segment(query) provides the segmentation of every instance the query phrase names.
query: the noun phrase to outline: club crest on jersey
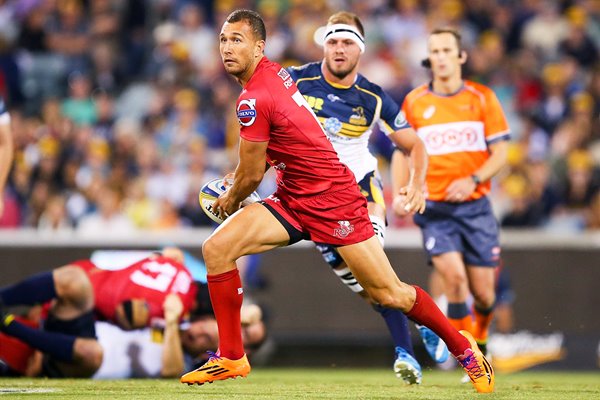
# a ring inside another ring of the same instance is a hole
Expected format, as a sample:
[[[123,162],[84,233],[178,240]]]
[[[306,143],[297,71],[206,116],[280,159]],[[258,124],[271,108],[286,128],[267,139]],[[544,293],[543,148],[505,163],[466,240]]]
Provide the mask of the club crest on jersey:
[[[349,121],[351,124],[358,125],[366,126],[367,124],[367,119],[365,115],[364,108],[361,106],[359,106],[351,110],[355,113],[349,117]]]
[[[239,123],[243,126],[249,126],[253,124],[256,118],[257,113],[255,107],[256,103],[256,99],[244,99],[239,102],[237,109],[237,115]]]
[[[339,228],[335,228],[333,236],[340,238],[345,238],[354,231],[354,227],[349,221],[343,220],[345,221],[337,221],[340,226]]]

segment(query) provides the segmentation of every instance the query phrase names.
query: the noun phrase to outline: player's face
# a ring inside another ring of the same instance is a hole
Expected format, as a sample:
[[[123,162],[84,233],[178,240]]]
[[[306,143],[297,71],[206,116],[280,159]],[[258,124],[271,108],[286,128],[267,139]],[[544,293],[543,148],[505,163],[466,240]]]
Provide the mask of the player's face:
[[[225,22],[220,33],[220,53],[225,70],[230,74],[236,77],[242,76],[249,70],[255,59],[259,48],[258,43],[263,41],[257,41],[249,24],[243,21],[232,23]]]
[[[182,346],[188,354],[195,356],[208,350],[215,350],[218,346],[218,327],[215,319],[207,317],[191,322],[187,330],[181,332],[181,338]]]
[[[324,43],[324,55],[325,65],[331,74],[341,80],[352,73],[356,73],[360,57],[360,48],[352,39],[330,38]]]
[[[431,63],[431,67],[434,77],[444,79],[460,76],[461,70],[461,65],[464,61],[461,57],[456,38],[450,33],[441,33],[439,34],[431,35],[428,44],[428,56]]]

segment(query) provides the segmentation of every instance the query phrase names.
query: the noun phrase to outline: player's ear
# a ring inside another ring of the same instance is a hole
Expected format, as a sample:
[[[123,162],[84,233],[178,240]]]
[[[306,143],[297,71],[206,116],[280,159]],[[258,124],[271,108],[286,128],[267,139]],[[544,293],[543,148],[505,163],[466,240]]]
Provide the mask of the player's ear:
[[[461,49],[459,53],[459,61],[462,65],[463,64],[467,61],[468,56],[466,51]]]
[[[257,41],[255,46],[254,57],[257,58],[262,56],[264,52],[265,45],[265,41],[264,40],[261,40]]]

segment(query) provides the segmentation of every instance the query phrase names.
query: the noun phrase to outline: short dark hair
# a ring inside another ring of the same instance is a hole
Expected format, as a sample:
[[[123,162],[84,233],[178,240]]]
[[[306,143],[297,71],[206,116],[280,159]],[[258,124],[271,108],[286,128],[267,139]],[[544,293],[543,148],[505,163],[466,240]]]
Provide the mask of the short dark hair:
[[[259,40],[266,41],[266,28],[264,22],[262,18],[256,11],[244,9],[240,9],[232,12],[226,19],[226,23],[234,23],[238,22],[243,21],[247,22],[250,26],[255,36]]]
[[[459,53],[459,55],[462,50],[462,37],[458,30],[455,29],[450,27],[441,27],[433,30],[430,34],[430,36],[440,34],[446,34],[444,33],[451,34],[455,38],[457,45]]]

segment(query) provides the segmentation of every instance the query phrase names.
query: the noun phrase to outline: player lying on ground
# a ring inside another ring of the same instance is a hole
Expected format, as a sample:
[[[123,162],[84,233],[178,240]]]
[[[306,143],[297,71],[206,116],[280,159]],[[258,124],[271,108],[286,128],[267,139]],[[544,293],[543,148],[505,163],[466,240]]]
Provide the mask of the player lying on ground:
[[[163,353],[167,359],[162,361],[161,374],[165,376],[177,376],[184,370],[183,351],[195,357],[201,352],[214,347],[216,333],[214,321],[208,321],[200,315],[188,325],[188,329],[180,332],[179,326],[184,315],[187,319],[191,310],[197,311],[201,302],[208,296],[196,296],[204,290],[198,291],[190,273],[182,264],[183,254],[179,249],[166,248],[161,255],[155,254],[120,270],[99,269],[91,260],[81,260],[46,273],[37,275],[11,286],[0,289],[0,301],[6,306],[48,303],[48,312],[43,323],[44,330],[40,330],[18,320],[11,314],[3,312],[0,329],[5,334],[19,339],[45,354],[41,374],[52,377],[68,376],[85,377],[93,375],[101,365],[104,350],[96,338],[95,321],[97,317],[117,325],[122,329],[144,328],[158,320],[163,320],[164,344],[174,351]],[[259,320],[263,333],[256,339],[256,329],[245,328],[255,342],[264,339],[264,325]]]
[[[237,104],[240,126],[239,161],[232,186],[212,204],[220,217],[227,220],[203,243],[202,250],[208,273],[207,280],[219,330],[219,352],[200,368],[183,376],[180,381],[188,384],[209,382],[246,375],[250,372],[250,365],[244,352],[241,330],[240,311],[243,299],[243,289],[235,261],[243,255],[263,252],[305,239],[334,246],[357,280],[375,302],[383,306],[402,311],[411,319],[432,329],[445,343],[471,378],[478,392],[493,391],[494,379],[492,367],[479,350],[470,334],[454,329],[427,293],[418,287],[405,284],[398,279],[375,234],[368,214],[367,201],[359,190],[353,173],[341,162],[318,121],[287,71],[264,56],[266,32],[263,20],[255,11],[237,10],[228,16],[219,35],[221,56],[225,69],[244,87]],[[263,201],[240,208],[241,202],[256,189],[264,175],[266,162],[277,170],[277,191]],[[404,204],[408,212],[424,212],[425,202],[421,189],[409,184],[401,192],[406,196]]]

